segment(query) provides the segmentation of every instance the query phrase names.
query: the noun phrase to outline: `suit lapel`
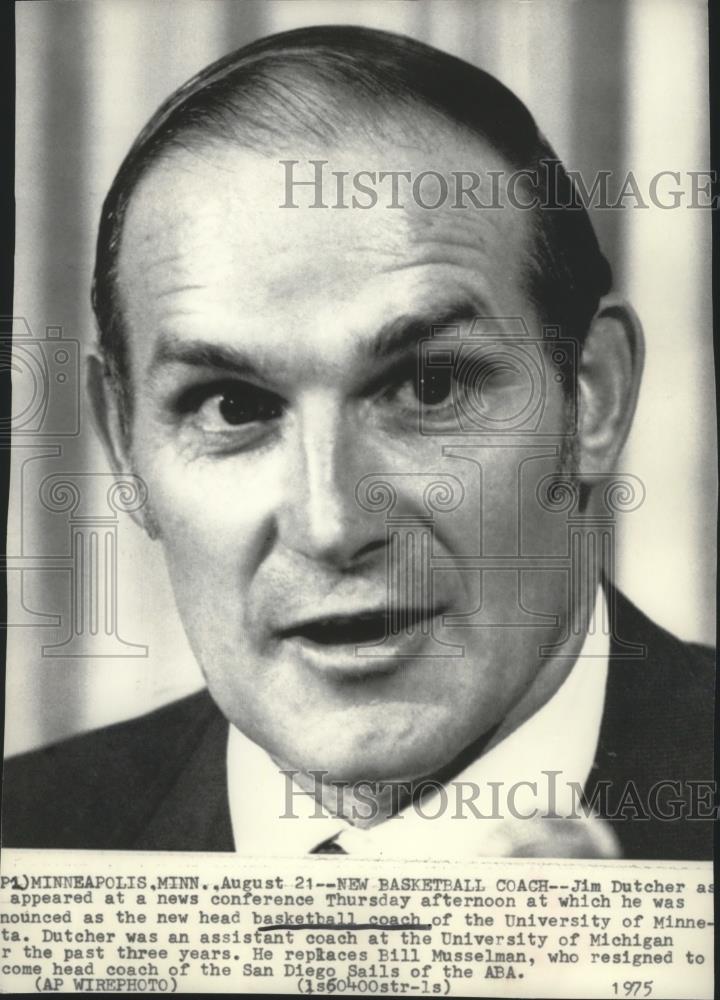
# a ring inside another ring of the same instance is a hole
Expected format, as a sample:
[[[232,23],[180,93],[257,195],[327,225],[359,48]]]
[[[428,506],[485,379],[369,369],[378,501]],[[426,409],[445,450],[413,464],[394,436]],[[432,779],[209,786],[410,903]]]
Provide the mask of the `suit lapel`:
[[[708,823],[662,819],[653,807],[657,789],[671,780],[683,785],[679,797],[689,807],[687,781],[712,778],[712,765],[705,760],[712,753],[712,742],[704,733],[704,718],[712,704],[698,704],[698,693],[690,682],[695,670],[695,660],[688,646],[653,623],[613,587],[607,587],[612,639],[604,711],[594,765],[586,787],[586,799],[591,802],[597,793],[601,804],[607,794],[607,808],[600,808],[610,819],[625,856],[644,859],[702,857],[708,832]],[[626,639],[643,647],[644,656],[631,655]],[[667,792],[660,807],[667,811]]]
[[[228,723],[217,708],[212,704],[209,714],[209,720],[198,741],[189,751],[186,764],[169,784],[164,788],[153,816],[140,835],[134,847],[141,850],[190,851],[233,851],[234,847],[227,795],[226,750]]]

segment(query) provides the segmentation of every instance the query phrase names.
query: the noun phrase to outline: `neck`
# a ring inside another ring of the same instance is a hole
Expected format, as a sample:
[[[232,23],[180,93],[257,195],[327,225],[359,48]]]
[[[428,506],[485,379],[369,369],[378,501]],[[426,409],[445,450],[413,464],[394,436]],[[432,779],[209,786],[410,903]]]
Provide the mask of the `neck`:
[[[574,666],[585,642],[597,600],[600,582],[599,575],[588,589],[582,600],[578,604],[577,611],[574,621],[568,621],[568,638],[553,655],[541,661],[539,668],[529,685],[498,727],[485,747],[486,752],[506,738],[541,708],[558,690],[567,678]]]

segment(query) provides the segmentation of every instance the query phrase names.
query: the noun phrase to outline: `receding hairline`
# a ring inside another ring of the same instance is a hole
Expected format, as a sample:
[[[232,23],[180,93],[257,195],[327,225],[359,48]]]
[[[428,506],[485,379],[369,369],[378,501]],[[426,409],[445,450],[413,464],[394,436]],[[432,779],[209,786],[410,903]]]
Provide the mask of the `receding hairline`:
[[[218,184],[227,183],[230,189],[236,183],[221,160],[224,155],[246,157],[248,166],[264,163],[266,171],[277,170],[277,198],[267,206],[277,210],[277,218],[289,210],[280,208],[284,192],[283,170],[277,157],[284,155],[284,150],[267,148],[261,153],[237,139],[226,136],[207,135],[200,131],[189,142],[166,148],[145,169],[134,185],[127,205],[116,259],[117,272],[115,281],[119,307],[126,321],[126,336],[132,333],[127,322],[129,288],[123,279],[128,273],[122,263],[127,257],[124,246],[133,218],[145,231],[145,238],[150,238],[150,226],[176,226],[180,230],[185,223],[178,211],[173,219],[175,191],[162,202],[169,211],[165,218],[158,217],[148,224],[147,204],[153,210],[153,192],[147,190],[179,170],[175,177],[188,175],[188,183],[181,186],[187,191],[193,188],[192,163],[196,157],[200,170],[218,169]],[[442,123],[449,144],[442,146],[441,159],[434,159],[430,144],[419,144],[417,132],[407,135],[413,141],[410,156],[404,143],[397,145],[397,135],[388,135],[384,142],[376,138],[372,144],[377,161],[365,163],[370,170],[395,169],[411,166],[413,158],[422,160],[417,169],[436,171],[451,179],[453,170],[474,170],[482,176],[485,171],[508,168],[507,159],[484,137],[475,135],[448,120]],[[404,205],[418,222],[420,233],[436,219],[438,211],[450,214],[472,239],[482,245],[482,231],[474,228],[481,216],[492,224],[488,232],[496,231],[501,215],[496,208],[485,211],[452,209],[446,203],[436,210],[429,211],[413,203],[410,191],[406,190],[402,197]],[[535,258],[535,234],[530,221],[531,213],[506,204],[513,212],[513,227],[522,226],[515,248],[524,258],[518,273],[520,291],[531,296],[528,275]],[[335,193],[331,171],[352,165],[357,149],[365,150],[362,141],[350,135],[322,151],[328,174],[325,192],[326,204],[332,203]],[[383,212],[392,224],[405,214],[388,208],[382,200],[368,211],[354,210],[364,219],[377,212]],[[300,169],[307,168],[308,160],[320,153],[311,147],[304,151],[293,150]],[[243,160],[237,160],[237,178],[239,197],[248,189],[242,185]],[[247,211],[252,213],[258,203],[255,192],[247,193]],[[347,214],[312,211],[318,221]],[[457,155],[454,149],[448,154],[450,142],[456,143]],[[439,133],[435,129],[430,136],[436,143]],[[195,220],[189,215],[186,221],[191,224]]]
[[[558,159],[523,102],[498,79],[479,67],[406,36],[365,28],[327,25],[293,30],[261,39],[231,53],[204,69],[168,98],[140,133],[120,168],[103,206],[92,296],[100,333],[100,345],[109,372],[122,380],[128,365],[116,285],[117,256],[127,207],[142,176],[176,144],[214,141],[213,136],[224,135],[231,120],[242,123],[241,147],[264,152],[278,145],[278,139],[308,136],[327,142],[354,129],[376,135],[379,112],[385,112],[385,120],[411,115],[417,126],[424,123],[429,141],[436,138],[437,126],[484,141],[514,169],[537,168],[544,158]],[[569,335],[582,337],[600,295],[610,287],[610,269],[599,248],[586,210],[570,210],[570,220],[537,209],[528,212],[535,233],[527,255],[531,299],[550,322],[564,324]],[[561,171],[563,190],[575,190],[574,183]]]

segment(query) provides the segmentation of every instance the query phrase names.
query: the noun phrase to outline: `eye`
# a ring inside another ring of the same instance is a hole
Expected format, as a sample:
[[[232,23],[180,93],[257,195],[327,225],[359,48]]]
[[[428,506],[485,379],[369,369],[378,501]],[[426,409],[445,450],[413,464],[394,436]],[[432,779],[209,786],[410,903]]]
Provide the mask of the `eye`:
[[[386,399],[401,411],[409,415],[416,414],[421,410],[437,415],[445,412],[448,408],[452,409],[454,398],[458,390],[457,379],[451,367],[439,367],[425,366],[419,370],[416,360],[411,363],[405,364],[396,371],[386,392]]]
[[[417,372],[412,380],[412,386],[415,397],[424,406],[437,406],[447,401],[453,390],[453,374],[450,369],[424,368],[418,377]]]
[[[418,404],[425,407],[435,407],[440,406],[451,398],[455,382],[454,374],[451,368],[434,368],[426,366],[418,372],[417,361],[402,363],[391,375],[385,394],[388,398],[402,406],[406,406],[417,409]]]
[[[182,394],[178,402],[178,408],[181,414],[190,416],[195,424],[207,432],[222,432],[232,428],[275,421],[283,415],[286,405],[280,397],[270,391],[250,383],[238,381],[224,381],[193,387]]]
[[[409,427],[417,427],[420,419],[423,428],[452,429],[467,416],[475,423],[481,418],[485,426],[489,420],[493,425],[505,418],[509,406],[516,410],[518,387],[522,381],[522,371],[514,359],[503,354],[475,351],[461,353],[445,362],[424,364],[418,371],[417,360],[404,364],[397,369],[384,396],[396,418]]]

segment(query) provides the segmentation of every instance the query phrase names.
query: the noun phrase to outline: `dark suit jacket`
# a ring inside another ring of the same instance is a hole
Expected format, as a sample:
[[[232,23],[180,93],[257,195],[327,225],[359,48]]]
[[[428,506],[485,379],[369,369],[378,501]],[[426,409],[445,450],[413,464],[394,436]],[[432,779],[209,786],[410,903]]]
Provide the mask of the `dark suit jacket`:
[[[5,765],[3,796],[3,845],[16,847],[191,851],[233,851],[233,844],[227,796],[225,759],[227,723],[205,690],[150,713],[10,760]],[[708,859],[712,857],[712,824],[709,820],[641,818],[652,804],[652,787],[671,780],[680,786],[660,788],[659,808],[670,814],[669,799],[678,799],[696,812],[707,812],[707,793],[687,783],[713,780],[714,657],[710,650],[682,642],[654,624],[612,587],[608,589],[613,634],[605,707],[596,759],[586,790],[588,800],[605,790],[594,802],[613,824],[626,857],[638,859]],[[646,656],[629,658],[621,640],[646,646]],[[623,805],[626,819],[616,813]]]

